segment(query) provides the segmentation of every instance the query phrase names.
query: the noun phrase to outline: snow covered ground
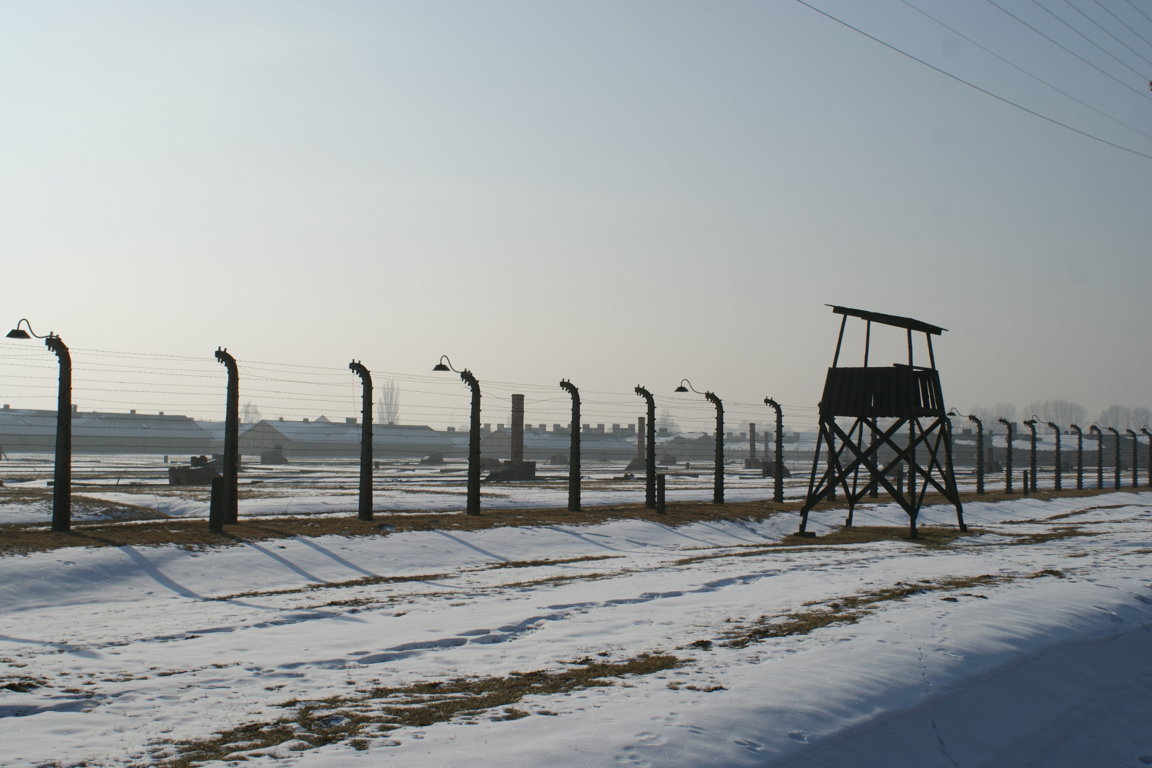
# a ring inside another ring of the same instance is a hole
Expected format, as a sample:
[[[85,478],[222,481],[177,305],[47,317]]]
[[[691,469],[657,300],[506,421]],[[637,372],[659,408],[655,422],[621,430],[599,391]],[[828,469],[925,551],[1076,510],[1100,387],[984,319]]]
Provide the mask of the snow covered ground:
[[[132,506],[174,517],[207,518],[209,503],[208,487],[168,486],[167,468],[156,456],[83,454],[75,457],[73,468],[73,518],[78,521],[129,519],[138,512]],[[240,475],[240,514],[245,517],[258,516],[356,513],[358,497],[358,459],[297,461],[285,466],[246,464]],[[464,508],[466,461],[453,459],[437,465],[421,465],[416,459],[382,462],[374,475],[374,509],[381,512],[458,512]],[[38,495],[38,500],[21,504],[0,503],[0,523],[37,523],[51,519],[52,456],[29,454],[4,462],[4,487]],[[567,504],[568,467],[540,464],[536,482],[484,483],[481,505],[504,508],[563,507]],[[643,502],[645,475],[625,470],[626,462],[587,462],[582,466],[582,505],[587,506]],[[667,475],[669,500],[711,500],[713,489],[712,466],[679,465],[659,469]],[[725,473],[726,495],[732,501],[771,498],[773,479],[729,464]],[[798,500],[806,491],[807,481],[798,477],[785,482],[785,498]]]
[[[80,522],[139,518],[141,511],[161,516],[207,518],[209,503],[208,487],[168,485],[167,464],[152,455],[78,454],[73,458],[73,519]],[[242,517],[286,515],[345,514],[357,511],[359,463],[356,459],[297,460],[288,465],[245,464],[240,476],[239,508]],[[464,508],[466,461],[452,458],[439,465],[423,465],[412,459],[381,462],[374,475],[374,509],[379,512],[459,512]],[[3,462],[3,487],[26,494],[22,504],[0,499],[0,523],[40,523],[50,520],[53,462],[51,454],[23,454]],[[502,508],[563,507],[567,504],[568,468],[563,466],[540,464],[535,482],[483,483],[481,505]],[[626,462],[583,462],[581,504],[591,506],[642,502],[645,491],[644,474],[625,470]],[[680,464],[658,468],[666,476],[668,501],[707,501],[713,497],[713,465]],[[730,462],[725,469],[725,495],[729,502],[772,498],[774,479]],[[801,500],[808,489],[807,473],[799,472],[783,481],[784,500]],[[960,491],[975,491],[976,479],[971,467],[956,471]],[[1039,472],[1038,488],[1053,489],[1055,480],[1050,471]],[[988,490],[1004,488],[1003,473],[988,474]],[[1084,473],[1087,487],[1096,487],[1095,470]],[[1063,488],[1075,487],[1075,476],[1065,473]],[[1104,485],[1113,486],[1113,473],[1110,467]],[[1126,474],[1121,485],[1132,482]]]
[[[900,540],[842,545],[824,539],[807,546],[780,546],[798,522],[790,513],[765,520],[699,523],[675,529],[645,521],[460,531],[451,528],[373,538],[297,538],[191,552],[173,547],[72,549],[0,558],[0,763],[6,766],[158,765],[194,744],[213,765],[292,766],[769,766],[1152,766],[1152,492],[1116,492],[1088,497],[967,504],[966,517],[976,533],[939,548]],[[858,512],[859,525],[903,524],[902,513],[884,504]],[[815,514],[813,528],[824,534],[843,521],[841,511]],[[951,508],[928,508],[921,525],[952,525]]]

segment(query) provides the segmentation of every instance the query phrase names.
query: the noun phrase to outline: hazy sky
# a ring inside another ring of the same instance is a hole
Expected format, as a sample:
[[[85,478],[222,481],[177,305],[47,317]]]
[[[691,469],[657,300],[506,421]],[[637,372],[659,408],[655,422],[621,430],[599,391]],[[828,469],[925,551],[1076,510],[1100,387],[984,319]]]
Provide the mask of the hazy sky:
[[[485,380],[553,387],[563,377],[591,390],[630,392],[637,383],[666,394],[684,377],[731,400],[758,403],[767,394],[796,409],[816,406],[839,324],[826,302],[915,317],[950,329],[935,344],[947,401],[959,408],[1066,398],[1095,412],[1108,405],[1152,406],[1147,334],[1152,286],[1152,160],[1072,132],[952,80],[791,0],[490,2],[2,0],[0,4],[0,249],[7,267],[1,289],[8,324],[27,316],[39,332],[57,331],[75,351],[77,397],[99,405],[100,395],[83,393],[83,349],[140,353],[144,371],[157,353],[204,357],[211,376],[213,349],[225,345],[239,358],[342,370],[353,357],[374,370],[426,375],[442,353]],[[1152,156],[1152,9],[1122,0],[1059,0],[995,1],[1085,60],[1080,60],[988,2],[815,0],[814,5],[989,92],[1105,140]],[[1057,21],[1045,8],[1100,44],[1103,52]],[[979,48],[992,49],[1031,77]]]

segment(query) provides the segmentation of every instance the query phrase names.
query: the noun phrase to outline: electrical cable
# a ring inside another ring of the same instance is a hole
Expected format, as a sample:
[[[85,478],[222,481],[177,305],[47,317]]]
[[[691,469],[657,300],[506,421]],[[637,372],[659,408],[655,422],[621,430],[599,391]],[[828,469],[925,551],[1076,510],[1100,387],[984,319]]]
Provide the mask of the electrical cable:
[[[1152,25],[1152,18],[1147,14],[1138,6],[1130,0],[1125,0],[1128,4],[1131,7],[1140,14]]]
[[[1136,37],[1146,44],[1152,47],[1152,43],[1146,38],[1141,35],[1110,9],[1105,6],[1098,0],[1092,0],[1097,5],[1114,19]],[[1113,35],[1114,38],[1151,66],[1152,62],[1134,50],[1129,47],[1121,40]]]
[[[833,21],[891,50],[915,61],[945,76],[999,101],[1050,123],[1097,142],[1148,160],[1152,160],[1152,155],[1119,144],[1076,128],[998,95],[930,63],[876,37],[803,0],[794,1]],[[987,0],[994,5],[993,0]]]
[[[1144,75],[1119,58],[1051,10],[1041,4],[1036,0],[1031,0],[1032,3],[1046,12],[1067,28],[1138,77],[1143,77]],[[1064,0],[1064,3],[1105,33],[1126,47],[1128,46],[1081,9],[1068,0]],[[1130,48],[1130,51],[1141,58],[1145,58]],[[1148,62],[1151,66],[1152,62]]]
[[[907,0],[899,0],[905,5],[928,18],[942,27],[1023,74],[1097,114],[1146,138],[1152,139],[1152,133],[1147,133],[1113,116],[1108,114],[1027,70],[987,47]]]
[[[1110,79],[1145,99],[1152,98],[1147,94],[1137,89],[1081,56],[1024,20],[1007,10],[993,0],[986,0],[989,4],[1067,53]],[[1043,6],[1037,3],[1038,6],[1058,19],[1062,21],[1058,16]],[[1131,70],[1139,76],[1138,72]],[[1076,30],[1069,25],[1070,29]]]

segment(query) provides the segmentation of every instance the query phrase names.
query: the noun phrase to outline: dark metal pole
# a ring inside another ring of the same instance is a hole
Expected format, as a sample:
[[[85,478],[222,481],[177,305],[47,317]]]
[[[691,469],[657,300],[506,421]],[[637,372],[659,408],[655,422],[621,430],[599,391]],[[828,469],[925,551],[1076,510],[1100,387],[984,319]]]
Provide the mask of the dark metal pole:
[[[645,506],[649,509],[656,509],[657,505],[656,494],[655,430],[655,412],[654,397],[645,387],[636,386],[634,390],[637,395],[645,399],[647,407],[646,430],[646,463]]]
[[[481,394],[478,380],[468,369],[460,370],[455,369],[446,355],[442,355],[439,362],[434,366],[433,371],[451,371],[459,373],[461,380],[467,384],[471,391],[471,399],[467,479],[467,496],[466,513],[476,515],[480,514],[480,442]]]
[[[983,428],[982,421],[977,417],[969,414],[968,418],[976,424],[977,432],[977,494],[982,496],[985,492],[984,485],[984,451]]]
[[[1149,442],[1147,454],[1148,456],[1147,485],[1152,488],[1152,432],[1149,431],[1148,427],[1142,427],[1140,432],[1149,438]]]
[[[1090,433],[1095,433],[1097,444],[1097,489],[1103,489],[1103,453],[1104,449],[1101,429],[1098,425],[1094,424],[1089,427]]]
[[[373,384],[369,370],[358,361],[352,361],[349,365],[350,369],[359,376],[362,382],[362,416],[358,519],[369,522],[373,519],[373,422],[372,418]]]
[[[716,411],[715,461],[714,478],[714,493],[713,502],[718,505],[724,503],[724,413],[721,399],[712,392],[706,392],[704,397],[714,404]]]
[[[1138,448],[1137,433],[1133,430],[1129,428],[1125,432],[1132,437],[1132,485],[1134,488],[1138,486]]]
[[[71,526],[71,453],[72,441],[71,362],[69,350],[60,337],[50,334],[45,340],[45,346],[57,355],[59,363],[58,401],[53,491],[52,530],[58,532],[68,532]]]
[[[948,425],[947,436],[950,446],[948,450],[949,455],[948,460],[951,463],[955,454],[954,446],[954,431],[951,426],[951,416],[962,416],[955,407],[949,409],[946,415]],[[955,479],[954,466],[949,474]],[[873,429],[873,445],[875,442],[875,432]],[[874,488],[877,483],[873,483]],[[957,486],[956,492],[959,493]]]
[[[1115,459],[1114,476],[1114,487],[1119,489],[1121,485],[1121,463],[1120,456],[1121,452],[1120,439],[1120,432],[1114,427],[1109,426],[1105,429],[1112,432],[1115,437],[1114,444],[1114,455]]]
[[[1030,481],[1030,488],[1034,493],[1037,489],[1037,420],[1034,418],[1022,422],[1030,428],[1030,462],[1029,466],[1031,474]]]
[[[52,517],[51,529],[56,532],[69,532],[71,527],[71,455],[72,443],[71,360],[68,348],[59,336],[51,332],[47,335],[36,334],[28,320],[22,317],[13,329],[6,334],[6,338],[21,339],[39,338],[45,340],[45,346],[57,356],[59,362],[58,397],[54,467]],[[22,330],[21,325],[27,325],[28,331]]]
[[[215,533],[220,533],[224,531],[223,511],[222,506],[225,494],[224,487],[224,479],[221,475],[212,476],[211,483],[209,517],[209,531]]]
[[[1007,432],[1007,444],[1005,470],[1005,494],[1013,494],[1013,483],[1012,470],[1013,464],[1012,460],[1013,450],[1014,424],[1006,419],[1000,417],[998,421],[1006,426]]]
[[[581,457],[580,453],[581,429],[581,403],[578,388],[567,380],[562,380],[559,386],[570,394],[572,401],[571,415],[568,498],[568,510],[573,511],[580,511],[581,505]]]
[[[1082,491],[1083,487],[1083,433],[1081,428],[1075,424],[1069,426],[1077,434],[1077,453],[1076,457],[1077,475],[1077,489]]]
[[[467,514],[480,515],[480,475],[481,471],[480,460],[480,425],[481,413],[480,408],[481,394],[478,380],[467,368],[460,372],[461,379],[471,388],[471,398],[469,448],[467,476],[467,501],[466,510]]]
[[[1047,422],[1048,426],[1053,429],[1055,438],[1054,487],[1058,491],[1062,489],[1062,468],[1061,445],[1061,431],[1059,426],[1053,422]]]
[[[994,429],[990,429],[988,436],[988,458],[989,466],[993,466],[997,463],[995,457],[995,433]]]
[[[223,517],[226,524],[238,524],[238,474],[239,466],[238,443],[239,421],[239,392],[237,364],[233,356],[224,349],[219,347],[215,353],[216,360],[226,366],[228,377],[225,422],[224,451],[222,472],[224,480]]]
[[[782,441],[783,436],[782,409],[778,402],[770,397],[764,400],[765,404],[773,408],[775,412],[775,452],[773,469],[774,473],[774,491],[773,500],[778,503],[783,502],[783,464]]]

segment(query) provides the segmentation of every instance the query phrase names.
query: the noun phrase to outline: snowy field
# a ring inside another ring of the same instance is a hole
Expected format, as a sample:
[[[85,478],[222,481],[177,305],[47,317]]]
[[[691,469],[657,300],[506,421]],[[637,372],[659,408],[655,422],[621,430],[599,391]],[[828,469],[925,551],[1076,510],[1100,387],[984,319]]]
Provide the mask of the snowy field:
[[[73,518],[78,521],[128,519],[150,513],[174,517],[208,518],[209,494],[207,487],[168,486],[168,466],[156,455],[75,455],[73,463]],[[239,507],[241,516],[337,514],[355,513],[358,501],[358,459],[299,461],[281,466],[246,463],[239,477]],[[423,465],[414,460],[380,462],[374,473],[374,510],[382,512],[460,512],[465,508],[466,460],[447,460],[443,464]],[[0,502],[0,523],[43,522],[51,518],[52,455],[24,453],[0,464],[7,492],[28,494],[20,504]],[[536,482],[483,484],[482,505],[502,508],[567,506],[568,467],[539,463]],[[627,471],[627,462],[585,462],[582,466],[582,504],[586,506],[643,502],[645,475]],[[658,470],[667,475],[667,500],[711,500],[713,490],[713,465],[679,464]],[[772,497],[773,479],[753,470],[743,470],[732,464],[725,471],[726,498],[733,501],[766,499]],[[787,479],[785,498],[800,499],[807,490],[806,478]]]
[[[168,485],[168,466],[159,456],[80,454],[73,457],[73,520],[100,521],[158,516],[208,518],[209,494],[207,487],[176,487]],[[239,478],[240,516],[312,515],[356,513],[359,460],[295,460],[289,465],[259,465],[247,457]],[[424,465],[416,459],[380,462],[374,473],[373,506],[377,512],[462,512],[465,506],[466,461],[449,459],[442,464]],[[0,498],[0,523],[43,523],[51,519],[52,456],[48,454],[21,454],[0,463],[0,479],[5,490]],[[568,467],[538,463],[537,482],[483,484],[481,505],[498,508],[563,507],[567,505]],[[627,471],[627,462],[583,462],[581,504],[588,506],[643,502],[644,472]],[[667,501],[711,501],[714,478],[712,464],[682,463],[657,469],[667,477]],[[731,502],[772,499],[774,479],[732,463],[725,466],[725,498]],[[795,475],[784,480],[784,500],[802,500],[808,488],[807,462],[792,462]],[[977,482],[972,468],[957,468],[957,483],[961,491],[975,491]],[[1004,489],[1003,472],[987,474],[986,487],[990,492]],[[1051,490],[1055,481],[1050,471],[1040,470],[1037,487]],[[1095,467],[1085,470],[1084,487],[1096,488]],[[1075,488],[1075,475],[1065,471],[1062,488]],[[1113,469],[1108,467],[1104,487],[1114,487]],[[1132,479],[1125,472],[1120,487],[1128,487]],[[1022,487],[1021,477],[1016,476],[1016,490]]]
[[[967,504],[966,516],[975,533],[938,548],[904,541],[783,546],[798,521],[793,513],[762,520],[699,523],[675,529],[645,521],[453,531],[449,516],[443,529],[371,538],[299,538],[193,551],[170,547],[78,548],[0,558],[0,760],[4,766],[240,765],[255,766],[785,766],[1139,766],[1152,764],[1152,492],[1114,492],[1090,497]],[[858,513],[861,524],[904,524],[900,514],[885,504]],[[844,516],[836,511],[813,515],[817,532],[830,532]],[[928,508],[921,524],[952,524],[951,508]]]

